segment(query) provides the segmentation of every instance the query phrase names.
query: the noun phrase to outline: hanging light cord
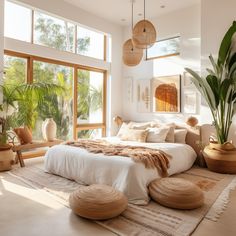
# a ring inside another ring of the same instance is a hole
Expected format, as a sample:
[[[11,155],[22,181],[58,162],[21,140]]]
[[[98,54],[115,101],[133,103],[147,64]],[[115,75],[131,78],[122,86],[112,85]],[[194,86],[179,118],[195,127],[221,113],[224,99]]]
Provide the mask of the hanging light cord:
[[[133,32],[133,2],[135,1],[132,0],[132,15],[131,13],[132,17],[132,28],[131,32]],[[134,51],[134,49],[132,45],[131,51]]]
[[[146,13],[146,9],[145,5],[146,7],[145,0],[144,1],[144,26],[143,31],[145,34],[146,30],[146,26],[145,28],[146,22],[146,18],[145,20]]]
[[[145,5],[146,7],[145,0],[144,1],[144,21],[145,19],[146,12],[146,8]]]

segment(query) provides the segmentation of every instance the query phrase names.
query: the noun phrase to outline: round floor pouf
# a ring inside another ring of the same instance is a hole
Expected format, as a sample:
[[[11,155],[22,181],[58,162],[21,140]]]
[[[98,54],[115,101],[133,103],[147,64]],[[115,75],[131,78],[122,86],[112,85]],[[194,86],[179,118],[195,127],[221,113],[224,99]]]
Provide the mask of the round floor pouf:
[[[117,190],[112,187],[105,185],[99,185],[95,184],[97,185],[83,186],[77,190],[70,194],[69,201],[70,206],[73,212],[78,215],[89,219],[98,220],[103,220],[115,217],[122,213],[126,208],[128,203],[127,199],[123,193]]]
[[[149,186],[149,191],[152,199],[159,203],[160,204],[171,208],[180,209],[194,209],[199,207],[203,205],[204,201],[204,195],[201,189],[196,185],[189,181],[179,178],[163,178],[161,179],[157,179],[151,182]]]

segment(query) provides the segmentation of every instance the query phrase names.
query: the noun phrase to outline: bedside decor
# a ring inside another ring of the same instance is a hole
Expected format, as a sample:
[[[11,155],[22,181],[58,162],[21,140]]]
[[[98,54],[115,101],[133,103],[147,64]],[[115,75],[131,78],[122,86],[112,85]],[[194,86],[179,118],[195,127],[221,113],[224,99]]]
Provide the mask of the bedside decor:
[[[191,127],[195,127],[198,123],[198,119],[195,117],[191,116],[187,119],[186,124],[189,125]]]
[[[213,119],[213,123],[216,130],[217,140],[211,141],[210,145],[211,146],[206,146],[203,152],[207,165],[210,170],[222,173],[232,173],[236,174],[236,149],[228,141],[228,136],[234,114],[236,113],[236,82],[235,78],[236,74],[236,50],[235,46],[236,41],[235,37],[236,29],[236,21],[234,21],[232,25],[226,33],[221,43],[217,61],[215,61],[211,54],[209,58],[212,65],[212,69],[207,69],[208,74],[205,78],[188,68],[185,70],[193,76],[192,80],[196,87],[205,99],[210,109]],[[216,148],[214,144],[218,144]],[[212,143],[214,147],[211,144]]]

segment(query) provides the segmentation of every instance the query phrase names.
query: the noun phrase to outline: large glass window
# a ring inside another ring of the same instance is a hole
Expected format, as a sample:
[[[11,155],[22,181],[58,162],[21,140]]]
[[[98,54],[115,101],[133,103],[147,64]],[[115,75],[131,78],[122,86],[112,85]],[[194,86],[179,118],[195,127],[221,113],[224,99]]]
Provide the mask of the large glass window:
[[[31,41],[31,26],[32,22],[31,20],[32,10],[19,5],[11,2],[5,1],[4,25],[4,35],[11,38],[29,42]]]
[[[102,129],[88,129],[86,130],[82,130],[78,131],[77,138],[82,139],[92,139],[101,138],[102,136]]]
[[[79,68],[78,73],[78,85],[77,89],[78,93],[77,104],[77,123],[79,124],[90,123],[103,123],[103,91],[104,73],[91,71],[87,70],[80,70]]]
[[[147,59],[151,59],[163,57],[174,56],[179,55],[180,51],[180,37],[175,37],[171,38],[158,41],[151,47],[147,49]]]
[[[36,125],[34,133],[36,137],[40,129],[41,131],[42,123],[46,118],[53,118],[57,125],[57,138],[66,140],[72,137],[72,131],[73,123],[72,125],[73,103],[73,68],[55,64],[47,63],[39,61],[34,61],[33,68],[33,82],[44,82],[57,84],[64,88],[65,92],[59,96],[55,95],[49,96],[45,93],[44,99],[44,103],[38,105],[38,119]]]
[[[27,79],[27,59],[13,56],[4,55],[4,67],[5,75],[3,79],[4,85],[16,85],[24,83],[26,83]]]
[[[78,54],[96,58],[99,59],[104,59],[104,34],[99,33],[79,26],[77,26],[77,52]]]
[[[35,11],[34,16],[34,43],[65,51],[74,52],[75,30],[75,25],[68,22],[48,15]]]

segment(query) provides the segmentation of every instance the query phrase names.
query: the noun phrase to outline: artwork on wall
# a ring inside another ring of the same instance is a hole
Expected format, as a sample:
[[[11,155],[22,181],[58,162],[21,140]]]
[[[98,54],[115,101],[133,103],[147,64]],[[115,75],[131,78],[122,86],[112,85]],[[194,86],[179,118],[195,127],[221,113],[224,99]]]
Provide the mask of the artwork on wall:
[[[176,75],[172,76],[167,76],[154,78],[152,81],[152,90],[153,108],[153,112],[175,113],[177,113],[181,112],[181,76],[179,75]]]
[[[191,79],[192,77],[190,73],[186,72],[184,72],[183,75],[183,86],[186,87],[194,87],[194,85]]]
[[[137,108],[138,112],[149,112],[151,111],[150,96],[150,80],[146,80],[148,79],[144,80],[137,80]]]
[[[131,77],[125,77],[124,80],[124,85],[125,97],[125,101],[129,102],[127,103],[132,103],[133,101],[133,78]]]
[[[198,92],[194,91],[185,91],[184,94],[184,98],[183,96],[184,102],[184,113],[189,114],[196,114],[198,111]]]

